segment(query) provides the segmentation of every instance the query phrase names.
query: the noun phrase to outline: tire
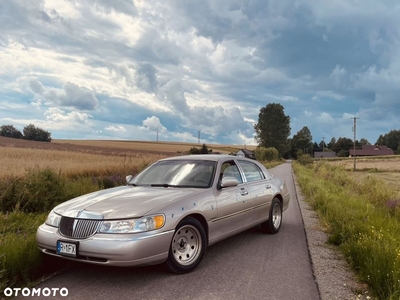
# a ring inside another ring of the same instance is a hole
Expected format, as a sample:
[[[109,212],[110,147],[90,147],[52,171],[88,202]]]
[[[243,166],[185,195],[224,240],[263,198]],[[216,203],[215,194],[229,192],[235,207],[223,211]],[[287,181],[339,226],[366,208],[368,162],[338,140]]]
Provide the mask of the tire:
[[[166,262],[167,268],[174,273],[179,274],[189,273],[195,269],[200,263],[204,256],[206,248],[206,234],[204,228],[198,220],[192,217],[187,217],[178,224],[171,242],[168,258]]]
[[[265,233],[274,234],[278,233],[281,227],[282,223],[282,205],[278,198],[274,198],[272,201],[269,213],[269,219],[261,224],[261,228]]]

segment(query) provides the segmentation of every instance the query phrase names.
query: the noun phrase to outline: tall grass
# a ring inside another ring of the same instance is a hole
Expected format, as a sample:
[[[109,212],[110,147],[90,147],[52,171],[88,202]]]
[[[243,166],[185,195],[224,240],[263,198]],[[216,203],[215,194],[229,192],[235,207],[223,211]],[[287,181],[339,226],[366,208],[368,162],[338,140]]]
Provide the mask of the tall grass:
[[[333,166],[326,163],[320,163],[308,168],[294,162],[294,170],[302,191],[320,216],[321,220],[326,226],[329,237],[329,242],[340,247],[359,276],[361,280],[367,283],[371,289],[372,293],[380,299],[400,299],[400,202],[398,193],[388,188],[383,182],[371,177],[360,180],[354,180],[341,166]],[[389,207],[392,202],[396,204]]]

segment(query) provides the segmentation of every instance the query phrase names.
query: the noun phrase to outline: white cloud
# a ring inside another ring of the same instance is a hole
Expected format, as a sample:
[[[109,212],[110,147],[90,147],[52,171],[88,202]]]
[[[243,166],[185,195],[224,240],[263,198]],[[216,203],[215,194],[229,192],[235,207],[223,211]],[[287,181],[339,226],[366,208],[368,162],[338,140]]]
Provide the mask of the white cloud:
[[[82,126],[86,126],[90,127],[93,123],[89,120],[92,116],[90,114],[84,113],[77,111],[70,111],[68,112],[59,108],[55,107],[51,107],[46,110],[44,114],[46,120],[43,122],[41,122],[45,127],[50,129],[65,130],[78,129],[82,127]]]
[[[303,114],[308,117],[311,117],[313,114],[313,112],[309,111],[303,111]]]
[[[117,132],[126,132],[126,128],[124,126],[118,125],[109,125],[111,126],[106,126],[105,129],[106,131]]]
[[[145,119],[142,123],[144,128],[145,128],[149,131],[151,131],[162,132],[167,130],[161,123],[158,117],[153,116]]]
[[[32,101],[30,104],[40,110],[40,108],[42,105],[42,100],[40,99],[35,100],[37,101]]]
[[[315,93],[317,94],[311,99],[316,100],[325,100],[327,99],[342,100],[346,97],[344,96],[332,91],[319,91]]]
[[[347,72],[345,68],[338,65],[336,65],[332,72],[330,76],[334,82],[335,85],[338,86],[342,83],[342,81],[344,78]]]
[[[335,122],[334,118],[328,113],[324,112],[317,116],[316,119],[319,122],[317,123],[328,124],[334,124]]]

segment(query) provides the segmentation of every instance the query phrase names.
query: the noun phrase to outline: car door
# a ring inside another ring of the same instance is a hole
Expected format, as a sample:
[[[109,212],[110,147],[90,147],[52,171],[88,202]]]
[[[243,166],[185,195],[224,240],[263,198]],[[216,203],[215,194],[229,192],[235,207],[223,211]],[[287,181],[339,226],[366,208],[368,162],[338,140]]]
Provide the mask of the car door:
[[[251,202],[253,206],[252,216],[254,223],[258,222],[262,219],[267,219],[274,192],[273,186],[271,180],[271,178],[267,178],[265,174],[257,165],[257,164],[250,161],[244,160],[238,160],[239,165],[244,176],[244,180],[246,181],[246,188],[251,198]]]
[[[217,218],[213,220],[210,230],[210,238],[211,240],[215,238],[220,239],[239,231],[251,223],[251,208],[252,210],[251,195],[247,189],[246,185],[243,181],[243,177],[237,164],[234,160],[229,160],[222,163],[219,169],[219,185],[224,177],[235,177],[239,183],[237,186],[217,188],[215,194],[217,209]]]

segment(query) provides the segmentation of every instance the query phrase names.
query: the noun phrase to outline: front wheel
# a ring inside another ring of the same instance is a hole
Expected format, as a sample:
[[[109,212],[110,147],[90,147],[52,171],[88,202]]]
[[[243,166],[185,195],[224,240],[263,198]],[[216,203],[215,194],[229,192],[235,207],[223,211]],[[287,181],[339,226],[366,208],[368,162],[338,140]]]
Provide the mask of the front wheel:
[[[178,224],[171,242],[168,258],[166,264],[169,270],[178,274],[184,274],[193,271],[200,263],[205,253],[206,245],[206,234],[204,228],[198,220],[192,217],[187,217]]]
[[[264,232],[271,234],[276,234],[280,229],[282,222],[282,205],[278,198],[274,198],[272,201],[269,213],[269,219],[261,224],[261,227]]]

